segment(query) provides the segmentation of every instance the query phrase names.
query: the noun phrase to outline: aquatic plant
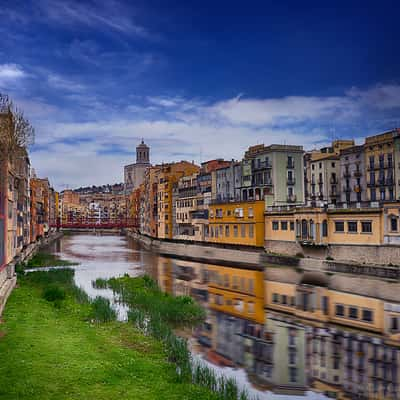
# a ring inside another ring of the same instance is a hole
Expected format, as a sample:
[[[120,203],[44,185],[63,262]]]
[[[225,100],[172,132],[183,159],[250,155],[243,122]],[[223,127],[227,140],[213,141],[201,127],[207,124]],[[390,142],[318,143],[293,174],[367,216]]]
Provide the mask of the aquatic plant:
[[[97,296],[91,303],[91,311],[92,309],[91,317],[97,322],[108,322],[116,320],[116,312],[111,305],[110,300],[105,298],[101,296]]]

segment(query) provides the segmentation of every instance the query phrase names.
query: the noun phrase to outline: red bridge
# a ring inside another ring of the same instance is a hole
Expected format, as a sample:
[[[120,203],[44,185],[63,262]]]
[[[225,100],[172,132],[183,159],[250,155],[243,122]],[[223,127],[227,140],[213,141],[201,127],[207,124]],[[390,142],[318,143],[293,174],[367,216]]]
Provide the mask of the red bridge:
[[[114,219],[94,220],[91,218],[81,218],[77,219],[64,221],[59,221],[55,224],[49,226],[62,229],[114,229],[133,228],[138,227],[137,219],[130,219],[128,218]]]

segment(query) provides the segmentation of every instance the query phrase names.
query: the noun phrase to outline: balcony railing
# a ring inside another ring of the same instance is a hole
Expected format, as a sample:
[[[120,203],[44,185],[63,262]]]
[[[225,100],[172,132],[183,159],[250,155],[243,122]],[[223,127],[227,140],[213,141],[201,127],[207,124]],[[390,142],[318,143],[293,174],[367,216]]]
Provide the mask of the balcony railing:
[[[294,169],[295,167],[295,165],[293,161],[292,162],[288,162],[287,164],[287,168],[290,169]]]
[[[259,163],[255,163],[255,165],[253,167],[254,170],[267,169],[273,168],[271,163],[266,161],[263,161]]]
[[[287,184],[290,185],[295,185],[295,178],[288,178],[287,180]]]

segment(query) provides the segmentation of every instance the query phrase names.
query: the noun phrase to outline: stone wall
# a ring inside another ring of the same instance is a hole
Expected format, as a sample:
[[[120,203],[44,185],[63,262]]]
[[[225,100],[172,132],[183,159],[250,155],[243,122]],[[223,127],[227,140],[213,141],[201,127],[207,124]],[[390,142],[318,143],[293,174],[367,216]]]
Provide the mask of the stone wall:
[[[345,245],[330,245],[328,253],[329,256],[336,260],[349,260],[361,263],[369,263],[386,265],[391,264],[396,265],[400,265],[400,246],[392,245],[371,246]]]
[[[302,246],[297,242],[293,242],[270,240],[265,242],[265,250],[269,252],[293,256],[302,254],[306,257],[324,260],[328,257],[335,260],[356,262],[361,263],[387,265],[391,264],[396,265],[400,265],[400,245],[354,245],[350,244],[330,245],[326,247]]]

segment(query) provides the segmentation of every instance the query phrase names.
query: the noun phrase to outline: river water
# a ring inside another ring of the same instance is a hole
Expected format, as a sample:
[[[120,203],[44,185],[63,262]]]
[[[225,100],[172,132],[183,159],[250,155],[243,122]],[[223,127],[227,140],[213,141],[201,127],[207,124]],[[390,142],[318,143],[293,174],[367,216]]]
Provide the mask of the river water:
[[[193,332],[190,342],[194,355],[222,374],[234,377],[241,386],[260,399],[318,399],[385,398],[377,396],[384,392],[387,398],[397,398],[400,368],[397,363],[400,358],[398,348],[385,344],[381,338],[370,333],[306,322],[279,312],[265,312],[264,307],[264,278],[262,273],[253,271],[185,261],[163,257],[148,251],[132,239],[123,236],[87,234],[76,234],[63,237],[52,244],[50,250],[65,259],[80,263],[74,267],[76,284],[81,287],[92,297],[99,295],[113,299],[112,290],[93,288],[92,281],[98,278],[109,278],[128,274],[133,277],[146,273],[152,276],[163,290],[174,295],[191,295],[207,310],[207,321]],[[118,305],[119,320],[126,319],[126,308]],[[373,354],[382,354],[387,363],[371,360]],[[250,281],[251,290],[243,291],[242,286],[245,279]],[[228,275],[233,283],[230,287],[225,280]]]

